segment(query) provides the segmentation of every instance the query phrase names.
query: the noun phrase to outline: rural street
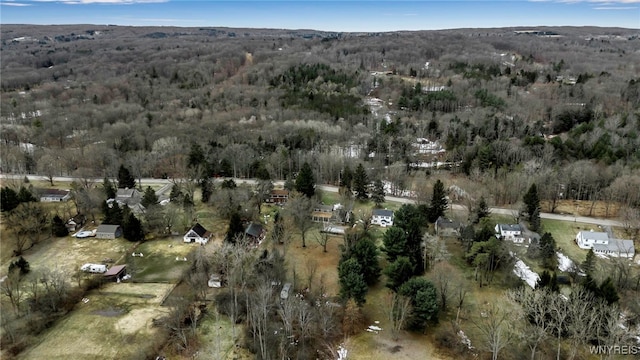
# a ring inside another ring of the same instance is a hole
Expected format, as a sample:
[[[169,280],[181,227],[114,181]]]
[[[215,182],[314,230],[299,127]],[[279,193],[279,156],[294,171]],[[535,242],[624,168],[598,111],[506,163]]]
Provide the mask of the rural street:
[[[577,222],[603,226],[612,226],[621,227],[624,225],[619,221],[610,219],[606,219],[550,213],[541,212],[539,217],[546,219]],[[172,179],[142,178],[141,183],[145,185],[165,185],[156,192],[160,195],[169,190],[171,187]],[[415,203],[415,199],[401,197],[385,196],[386,201],[404,204],[411,204]],[[506,208],[490,208],[491,213],[505,215],[512,215],[517,214],[517,210]],[[322,191],[336,193],[338,192],[338,187],[331,185],[317,185],[317,188]],[[8,179],[19,180],[23,179],[25,175],[0,174],[0,179]],[[238,184],[244,184],[255,185],[258,181],[254,179],[232,179]],[[76,178],[70,177],[54,177],[53,182],[72,182]],[[37,175],[26,175],[29,180],[48,181],[48,177]],[[451,209],[457,211],[466,210],[466,207],[458,204],[452,204]],[[281,180],[272,182],[278,186],[283,186],[284,181]],[[102,183],[102,178],[90,179],[92,181]],[[222,178],[216,178],[214,182],[220,182],[226,179]]]

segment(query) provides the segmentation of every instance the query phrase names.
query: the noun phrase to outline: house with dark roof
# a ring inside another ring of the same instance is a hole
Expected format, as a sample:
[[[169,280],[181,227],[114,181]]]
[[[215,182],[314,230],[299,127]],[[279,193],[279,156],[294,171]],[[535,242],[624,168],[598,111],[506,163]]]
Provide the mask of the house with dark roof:
[[[287,202],[289,197],[289,191],[285,189],[275,189],[271,191],[269,198],[266,199],[266,203],[275,204],[283,204]]]
[[[437,235],[442,236],[457,236],[460,234],[460,230],[461,226],[460,222],[456,221],[440,216],[435,223],[435,230]]]
[[[185,243],[199,243],[203,245],[207,243],[211,239],[212,233],[206,230],[203,226],[197,223],[184,235],[183,239]]]
[[[126,273],[126,265],[115,265],[107,270],[103,275],[104,276],[106,280],[119,282],[125,277]]]
[[[384,227],[389,226],[393,226],[394,213],[392,210],[382,209],[374,209],[372,212],[371,224],[378,225]]]
[[[120,225],[101,224],[96,230],[96,238],[103,239],[114,239],[118,238],[122,236],[122,229]]]
[[[69,190],[51,189],[36,189],[36,192],[39,196],[40,202],[57,202],[68,201],[71,197],[71,193]]]
[[[261,242],[264,239],[265,235],[265,231],[262,225],[258,223],[252,222],[247,227],[245,231],[245,234],[247,238],[257,243]]]

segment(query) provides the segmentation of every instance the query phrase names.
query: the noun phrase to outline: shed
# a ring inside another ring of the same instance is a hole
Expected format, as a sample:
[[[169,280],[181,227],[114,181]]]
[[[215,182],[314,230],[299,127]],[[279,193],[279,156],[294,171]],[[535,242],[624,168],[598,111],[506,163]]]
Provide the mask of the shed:
[[[114,239],[122,236],[122,228],[118,225],[102,224],[97,228],[96,233],[96,238],[105,239]]]
[[[104,273],[104,277],[108,280],[113,281],[117,281],[119,282],[126,274],[126,265],[115,265],[109,269]]]

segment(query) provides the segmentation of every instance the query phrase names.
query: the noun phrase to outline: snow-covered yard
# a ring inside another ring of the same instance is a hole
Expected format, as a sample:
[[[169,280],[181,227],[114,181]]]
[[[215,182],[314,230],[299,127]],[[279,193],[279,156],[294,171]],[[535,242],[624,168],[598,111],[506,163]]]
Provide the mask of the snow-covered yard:
[[[559,252],[557,252],[558,268],[561,271],[568,271],[572,268],[574,264],[572,260],[570,259],[565,255]]]
[[[523,261],[516,257],[516,261],[513,272],[520,278],[526,282],[530,287],[535,288],[536,284],[539,279],[539,275],[530,269],[528,265],[526,265]]]

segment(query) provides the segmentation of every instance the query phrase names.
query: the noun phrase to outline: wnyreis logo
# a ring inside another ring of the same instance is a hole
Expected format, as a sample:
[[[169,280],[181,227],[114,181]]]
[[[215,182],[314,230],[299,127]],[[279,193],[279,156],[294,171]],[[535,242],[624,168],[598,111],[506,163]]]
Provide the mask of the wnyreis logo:
[[[604,345],[600,346],[590,346],[590,353],[600,355],[635,355],[640,354],[640,346],[634,345],[612,345],[610,346]]]

